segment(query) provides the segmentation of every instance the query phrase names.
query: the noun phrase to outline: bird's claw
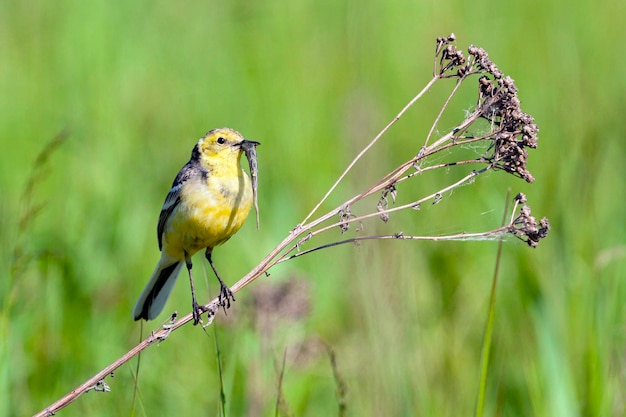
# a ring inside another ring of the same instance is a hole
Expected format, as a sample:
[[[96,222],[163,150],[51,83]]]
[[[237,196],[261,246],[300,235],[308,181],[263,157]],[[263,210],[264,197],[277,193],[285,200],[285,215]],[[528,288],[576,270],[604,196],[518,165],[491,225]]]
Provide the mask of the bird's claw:
[[[221,305],[224,310],[226,313],[226,309],[230,308],[231,300],[236,302],[235,297],[233,293],[230,289],[230,288],[225,285],[221,285],[221,289],[219,297],[219,301],[220,307]]]
[[[200,306],[197,302],[193,302],[192,308],[193,324],[196,325],[201,321],[201,315],[205,312],[209,310],[204,307],[205,306]]]

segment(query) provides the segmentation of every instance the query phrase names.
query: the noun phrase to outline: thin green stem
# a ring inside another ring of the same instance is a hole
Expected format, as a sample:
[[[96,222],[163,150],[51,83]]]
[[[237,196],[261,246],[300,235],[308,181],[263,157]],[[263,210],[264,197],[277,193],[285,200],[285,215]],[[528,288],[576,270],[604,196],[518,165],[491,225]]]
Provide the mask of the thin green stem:
[[[476,404],[475,417],[479,417],[483,415],[488,370],[493,330],[493,325],[495,314],[495,304],[498,274],[502,252],[503,242],[502,237],[498,244],[497,253],[492,282],[489,306],[483,341],[481,356],[481,367],[479,385]],[[502,226],[506,225],[506,220],[508,212],[508,204],[510,195],[510,191],[507,192],[505,207],[502,222]]]

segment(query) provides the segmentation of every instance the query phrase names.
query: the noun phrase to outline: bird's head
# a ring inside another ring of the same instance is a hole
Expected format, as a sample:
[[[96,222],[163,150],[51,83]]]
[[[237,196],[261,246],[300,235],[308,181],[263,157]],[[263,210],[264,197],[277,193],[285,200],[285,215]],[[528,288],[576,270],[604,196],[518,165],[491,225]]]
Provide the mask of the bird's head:
[[[208,165],[213,165],[216,163],[225,163],[238,162],[243,152],[249,147],[258,145],[258,142],[247,140],[236,130],[228,128],[218,128],[210,131],[203,137],[199,141],[194,149],[192,157],[197,157],[200,161],[204,162]]]

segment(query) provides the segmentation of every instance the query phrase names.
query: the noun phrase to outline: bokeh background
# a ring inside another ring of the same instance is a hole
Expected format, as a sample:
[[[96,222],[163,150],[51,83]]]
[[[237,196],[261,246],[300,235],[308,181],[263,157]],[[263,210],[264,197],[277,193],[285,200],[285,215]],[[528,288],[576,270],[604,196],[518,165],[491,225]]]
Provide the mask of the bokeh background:
[[[614,416],[626,414],[626,318],[625,125],[626,84],[624,55],[626,3],[622,1],[480,1],[212,1],[179,3],[168,1],[2,1],[0,12],[0,416],[30,415],[50,404],[131,348],[139,339],[139,324],[131,321],[131,308],[158,259],[155,229],[160,207],[176,172],[185,163],[196,140],[212,127],[230,126],[259,142],[261,230],[250,220],[235,238],[215,251],[215,261],[231,284],[264,257],[311,209],[353,157],[430,79],[435,38],[454,32],[462,49],[472,43],[485,48],[501,69],[516,80],[524,110],[534,116],[540,128],[539,149],[530,153],[529,168],[537,180],[532,186],[501,172],[489,174],[428,209],[396,216],[386,226],[371,222],[368,230],[430,235],[483,230],[499,226],[507,190],[527,193],[534,215],[551,219],[551,235],[534,250],[512,240],[504,245],[495,309],[495,323],[484,414],[508,416]],[[322,251],[281,265],[240,293],[233,309],[206,331],[188,325],[142,355],[136,416],[221,415],[216,345],[220,347],[227,416],[274,416],[281,382],[280,416],[336,416],[341,402],[350,416],[456,416],[473,414],[479,382],[480,356],[497,243],[481,242],[371,242]],[[448,90],[436,88],[393,128],[325,207],[330,208],[415,153]],[[89,393],[58,414],[68,416],[132,416],[134,361],[107,379],[111,393]],[[189,312],[189,288],[183,274],[165,311]],[[199,256],[199,294],[215,293],[214,280]],[[470,93],[453,107],[451,120],[461,120],[473,103]],[[144,326],[144,335],[168,316]],[[442,170],[434,183],[450,182]],[[337,378],[345,390],[338,395]]]

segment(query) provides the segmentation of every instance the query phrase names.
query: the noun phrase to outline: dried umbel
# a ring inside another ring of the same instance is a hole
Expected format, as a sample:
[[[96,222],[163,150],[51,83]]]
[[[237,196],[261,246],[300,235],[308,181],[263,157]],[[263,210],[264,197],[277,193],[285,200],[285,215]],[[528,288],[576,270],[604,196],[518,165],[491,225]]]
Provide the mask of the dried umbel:
[[[437,38],[437,48],[439,55],[439,65],[434,76],[441,78],[456,78],[460,84],[472,75],[478,75],[478,97],[476,106],[460,129],[452,136],[452,140],[462,141],[474,136],[468,134],[471,126],[480,118],[487,120],[490,126],[490,132],[479,139],[491,142],[481,159],[491,168],[503,170],[532,183],[534,178],[527,168],[528,148],[536,149],[539,130],[532,116],[521,110],[517,87],[512,78],[504,75],[490,59],[486,51],[473,45],[468,48],[468,58],[451,43],[455,38],[453,35],[447,38]]]
[[[547,218],[542,218],[538,223],[535,217],[532,216],[530,207],[526,205],[526,196],[520,192],[515,198],[516,205],[518,204],[522,204],[519,215],[510,222],[509,233],[510,233],[521,240],[526,242],[529,246],[534,247],[538,246],[539,241],[547,236],[550,226]]]
[[[302,244],[312,242],[316,236],[336,227],[345,235],[353,221],[359,222],[358,232],[364,230],[363,222],[368,219],[378,217],[385,223],[389,222],[393,212],[409,209],[418,209],[425,203],[435,204],[446,198],[454,188],[473,183],[478,176],[490,171],[504,171],[530,183],[535,180],[527,167],[529,150],[537,148],[539,130],[532,116],[521,110],[517,87],[512,78],[504,74],[490,58],[484,49],[474,46],[469,47],[466,55],[454,45],[455,35],[446,37],[438,38],[436,42],[433,77],[423,90],[378,134],[352,162],[323,199],[293,232],[306,236],[306,241],[300,239],[297,245],[281,247],[283,254],[274,261],[279,262],[313,251],[343,243],[372,239],[436,240],[497,239],[507,235],[516,237],[534,247],[548,234],[549,224],[545,218],[538,222],[530,214],[530,207],[523,202],[518,216],[511,215],[510,224],[486,232],[457,234],[445,236],[415,236],[402,232],[381,236],[360,236],[319,246],[306,250]],[[329,195],[357,162],[372,146],[386,135],[389,128],[436,83],[445,80],[457,80],[432,125],[418,153],[396,167],[378,181],[333,210],[315,220],[308,221]],[[418,181],[423,173],[442,169],[447,172],[452,170],[465,171],[464,175],[437,191],[413,200],[408,203],[396,206],[396,200],[406,181]],[[444,113],[450,111],[449,105],[452,98],[466,82],[475,82],[477,94],[476,106],[465,114],[464,119],[442,136],[433,139],[434,132],[440,130],[438,123]],[[467,149],[469,145],[478,151],[474,159],[454,159],[456,150]],[[369,196],[377,196],[376,204],[368,205]],[[441,163],[442,156],[432,157],[443,152],[448,162]],[[513,213],[517,210],[520,200],[516,198]]]
[[[537,138],[538,127],[534,122],[533,117],[522,111],[520,107],[520,102],[517,96],[517,89],[513,81],[509,76],[492,80],[486,76],[481,76],[479,80],[479,102],[477,107],[481,112],[481,116],[489,121],[492,127],[493,143],[489,148],[491,152],[485,155],[485,159],[491,162],[493,168],[501,169],[518,176],[528,182],[533,182],[534,178],[526,168],[528,153],[527,148],[537,148]]]

